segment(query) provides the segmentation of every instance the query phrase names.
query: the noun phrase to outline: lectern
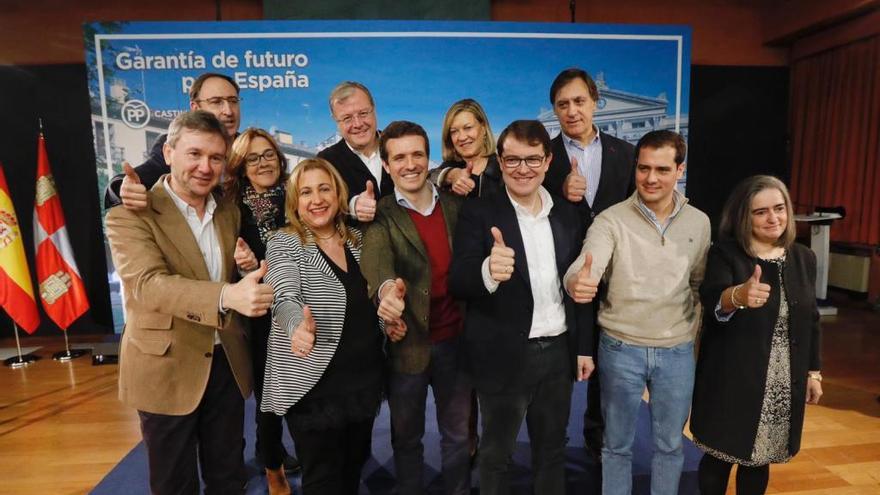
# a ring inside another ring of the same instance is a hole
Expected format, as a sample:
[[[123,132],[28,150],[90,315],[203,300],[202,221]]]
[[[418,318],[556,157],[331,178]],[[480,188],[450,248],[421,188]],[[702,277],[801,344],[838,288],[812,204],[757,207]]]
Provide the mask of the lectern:
[[[815,290],[818,302],[820,316],[837,315],[837,308],[830,305],[827,299],[827,289],[830,253],[830,227],[833,221],[843,218],[843,214],[835,212],[825,212],[818,208],[816,212],[808,215],[795,215],[795,221],[809,223],[811,229],[811,248],[817,257],[817,269]]]

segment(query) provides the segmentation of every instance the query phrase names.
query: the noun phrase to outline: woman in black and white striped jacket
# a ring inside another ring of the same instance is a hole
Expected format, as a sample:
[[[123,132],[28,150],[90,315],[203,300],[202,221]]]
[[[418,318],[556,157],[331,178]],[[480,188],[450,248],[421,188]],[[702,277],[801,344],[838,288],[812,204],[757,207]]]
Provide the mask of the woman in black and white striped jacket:
[[[366,283],[359,269],[361,232],[345,225],[347,214],[347,189],[338,172],[323,159],[307,159],[296,166],[286,186],[286,210],[289,226],[272,235],[267,244],[268,272],[264,280],[274,287],[273,322],[270,337],[261,410],[285,416],[294,439],[303,469],[303,494],[357,494],[361,469],[369,456],[372,426],[381,401],[383,361],[382,347],[383,335],[374,305],[368,298]]]

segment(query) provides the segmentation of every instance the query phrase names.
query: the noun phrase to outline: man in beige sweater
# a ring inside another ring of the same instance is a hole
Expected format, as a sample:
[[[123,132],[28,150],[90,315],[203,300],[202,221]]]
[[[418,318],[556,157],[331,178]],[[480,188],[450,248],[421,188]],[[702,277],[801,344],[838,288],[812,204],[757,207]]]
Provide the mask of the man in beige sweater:
[[[602,453],[603,495],[631,494],[632,443],[643,390],[647,387],[650,394],[654,454],[652,462],[651,493],[656,494],[677,494],[683,460],[682,431],[690,407],[694,376],[693,343],[700,320],[698,289],[703,277],[710,238],[710,224],[707,216],[687,203],[687,199],[674,188],[684,172],[686,148],[683,138],[672,131],[654,131],[645,135],[636,146],[635,192],[630,198],[607,209],[597,217],[587,234],[581,254],[569,268],[564,279],[565,288],[576,302],[589,303],[595,295],[601,279],[608,288],[600,302],[598,321],[601,332],[599,348],[602,411],[606,425]]]

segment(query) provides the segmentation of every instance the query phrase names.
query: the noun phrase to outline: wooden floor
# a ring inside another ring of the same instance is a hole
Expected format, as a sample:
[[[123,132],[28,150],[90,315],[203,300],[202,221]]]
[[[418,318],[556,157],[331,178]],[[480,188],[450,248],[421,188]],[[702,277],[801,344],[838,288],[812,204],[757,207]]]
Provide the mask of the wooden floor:
[[[93,366],[88,356],[66,363],[55,362],[49,356],[63,347],[62,339],[34,339],[25,341],[25,345],[44,345],[38,353],[43,359],[24,369],[0,368],[0,493],[87,494],[140,439],[137,417],[134,411],[119,404],[116,399],[117,366],[113,365]],[[835,297],[842,314],[824,320],[823,368],[825,395],[820,406],[808,406],[801,453],[789,464],[772,466],[768,493],[845,495],[880,494],[880,313],[871,312],[865,304]],[[14,340],[1,340],[0,347],[14,347]]]

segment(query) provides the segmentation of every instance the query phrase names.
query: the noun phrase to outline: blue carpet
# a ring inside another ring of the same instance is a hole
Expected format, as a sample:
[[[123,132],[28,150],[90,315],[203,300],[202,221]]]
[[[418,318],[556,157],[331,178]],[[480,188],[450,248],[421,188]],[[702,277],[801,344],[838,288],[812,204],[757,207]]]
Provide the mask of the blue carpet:
[[[566,455],[566,472],[568,493],[600,493],[600,467],[586,454],[581,430],[585,399],[585,383],[575,384],[568,430],[569,438]],[[383,404],[380,414],[375,423],[373,432],[372,455],[365,467],[360,493],[365,494],[388,494],[393,492],[394,478],[388,407]],[[139,443],[92,491],[92,495],[149,495],[146,452],[143,443]],[[651,444],[648,406],[643,402],[638,420],[633,463],[633,494],[649,494]],[[427,493],[441,493],[439,440],[432,397],[429,393],[428,400],[425,440],[425,480],[431,480]],[[531,494],[530,455],[527,432],[524,424],[519,434],[512,472],[513,494]],[[254,402],[251,398],[246,405],[246,428],[247,448],[245,454],[249,478],[247,495],[262,495],[266,493],[265,481],[254,462]],[[680,495],[698,494],[696,471],[702,453],[685,437],[685,464],[679,491]],[[299,476],[290,476],[295,495],[301,493]],[[480,484],[475,469],[473,479],[474,488]],[[292,452],[289,436],[285,432],[285,443]]]

